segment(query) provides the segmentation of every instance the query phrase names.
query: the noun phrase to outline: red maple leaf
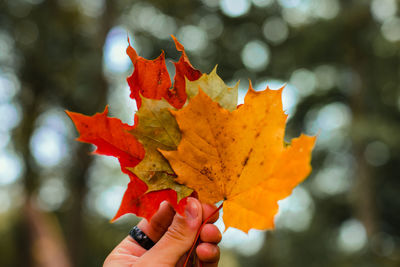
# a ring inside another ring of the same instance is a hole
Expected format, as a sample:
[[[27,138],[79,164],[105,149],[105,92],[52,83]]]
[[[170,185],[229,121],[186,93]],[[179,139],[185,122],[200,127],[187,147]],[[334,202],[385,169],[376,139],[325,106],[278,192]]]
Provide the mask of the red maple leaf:
[[[188,80],[193,81],[199,79],[202,74],[191,65],[184,50],[183,45],[178,42],[176,38],[172,36],[174,40],[177,50],[183,52],[178,62],[174,62],[176,73],[174,79],[174,85],[171,89],[171,82],[165,63],[164,51],[158,58],[152,60],[148,60],[137,55],[137,54],[130,44],[127,49],[127,53],[134,64],[135,70],[131,76],[126,78],[131,90],[130,97],[136,100],[138,109],[140,108],[141,104],[140,94],[147,98],[158,100],[164,98],[173,106],[178,109],[182,107],[186,101],[187,96],[185,89],[185,76]]]

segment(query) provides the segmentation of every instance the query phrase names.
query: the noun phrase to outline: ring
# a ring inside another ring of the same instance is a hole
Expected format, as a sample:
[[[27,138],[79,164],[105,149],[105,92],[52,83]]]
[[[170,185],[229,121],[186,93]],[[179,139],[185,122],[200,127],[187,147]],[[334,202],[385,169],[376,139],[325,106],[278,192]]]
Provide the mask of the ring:
[[[147,250],[151,249],[155,244],[145,233],[136,226],[135,226],[130,230],[129,234],[140,246]]]

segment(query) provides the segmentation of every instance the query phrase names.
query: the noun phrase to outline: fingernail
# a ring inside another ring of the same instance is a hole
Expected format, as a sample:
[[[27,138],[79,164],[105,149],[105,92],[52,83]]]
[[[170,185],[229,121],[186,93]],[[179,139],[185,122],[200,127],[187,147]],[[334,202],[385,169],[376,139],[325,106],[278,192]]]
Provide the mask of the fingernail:
[[[187,204],[185,208],[185,213],[187,218],[192,219],[193,219],[197,218],[198,214],[198,206],[196,204],[194,199],[188,198]]]

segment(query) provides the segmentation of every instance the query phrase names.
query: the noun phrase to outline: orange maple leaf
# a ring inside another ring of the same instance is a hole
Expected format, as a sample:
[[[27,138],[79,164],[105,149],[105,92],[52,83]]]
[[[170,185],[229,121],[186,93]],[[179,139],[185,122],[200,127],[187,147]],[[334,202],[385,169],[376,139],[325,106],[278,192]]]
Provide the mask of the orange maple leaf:
[[[176,151],[160,151],[167,159],[178,176],[177,181],[195,190],[198,194],[200,201],[208,203],[215,203],[224,199],[223,218],[226,228],[233,227],[240,229],[247,233],[250,228],[261,229],[270,229],[274,227],[274,216],[278,210],[277,201],[287,197],[295,186],[305,179],[311,170],[310,162],[312,149],[316,138],[303,135],[292,140],[291,144],[286,145],[284,141],[284,133],[287,116],[283,113],[281,97],[282,89],[276,91],[268,89],[261,92],[253,91],[251,84],[244,103],[237,109],[231,112],[223,108],[202,91],[190,100],[189,104],[180,110],[170,112],[175,116],[182,134],[182,139]]]

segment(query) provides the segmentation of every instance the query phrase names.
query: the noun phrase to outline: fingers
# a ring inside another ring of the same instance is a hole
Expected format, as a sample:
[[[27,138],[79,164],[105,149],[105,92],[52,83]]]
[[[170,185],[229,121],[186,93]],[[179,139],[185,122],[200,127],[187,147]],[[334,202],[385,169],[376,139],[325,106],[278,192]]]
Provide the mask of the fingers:
[[[203,266],[207,266],[211,267],[212,266],[217,266],[220,256],[220,251],[218,246],[214,244],[208,243],[202,243],[197,246],[196,251],[197,254],[199,258],[204,264]]]
[[[185,210],[185,217],[178,214],[175,215],[171,225],[166,232],[153,248],[143,255],[140,259],[140,263],[144,266],[150,266],[148,264],[152,264],[156,266],[167,265],[174,266],[182,256],[186,252],[189,250],[195,238],[197,230],[200,226],[202,219],[202,207],[199,201],[196,199],[189,197],[187,203]]]
[[[200,237],[201,241],[206,243],[201,243],[196,247],[196,252],[199,258],[203,263],[203,267],[216,267],[218,264],[220,253],[219,247],[216,245],[220,242],[222,238],[222,234],[216,226],[212,224],[206,224],[203,228],[200,233]]]
[[[174,210],[168,202],[162,202],[159,209],[149,222],[145,219],[141,220],[137,226],[155,243],[162,237],[167,230],[171,223],[175,214]]]
[[[200,239],[202,242],[218,244],[221,240],[222,239],[222,235],[218,227],[213,224],[205,224],[203,228],[200,233]]]
[[[215,205],[207,204],[202,204],[203,214],[203,220],[207,219],[217,208]],[[219,212],[218,212],[212,216],[208,221],[207,223],[213,223],[217,221],[219,217]]]

